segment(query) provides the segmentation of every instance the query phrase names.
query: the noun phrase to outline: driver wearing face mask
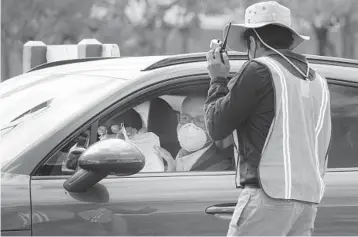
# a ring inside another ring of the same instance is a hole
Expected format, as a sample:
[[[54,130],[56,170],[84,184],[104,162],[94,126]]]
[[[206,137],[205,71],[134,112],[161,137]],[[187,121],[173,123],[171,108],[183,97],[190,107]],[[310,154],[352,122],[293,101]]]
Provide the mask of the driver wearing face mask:
[[[204,117],[204,107],[203,107],[206,98],[203,96],[190,96],[185,98],[182,104],[182,110],[179,116],[177,130],[178,138],[181,148],[174,160],[170,153],[163,148],[157,146],[157,152],[168,164],[168,171],[184,171],[207,170],[228,170],[232,169],[232,161],[228,159],[227,155],[216,147],[214,142],[209,137],[205,126]]]

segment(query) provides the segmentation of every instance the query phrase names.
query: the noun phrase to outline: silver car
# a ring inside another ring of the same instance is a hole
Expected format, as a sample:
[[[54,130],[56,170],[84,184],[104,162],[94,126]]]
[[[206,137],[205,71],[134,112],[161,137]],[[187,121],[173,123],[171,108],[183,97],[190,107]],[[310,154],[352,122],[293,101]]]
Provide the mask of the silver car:
[[[120,139],[99,140],[99,128],[115,115],[120,115],[134,109],[140,116],[144,128],[156,134],[160,140],[160,145],[174,155],[178,152],[179,146],[176,133],[177,115],[181,109],[181,103],[186,96],[207,92],[209,83],[204,53],[186,55],[63,61],[40,66],[27,73],[6,81],[0,85],[0,117],[1,139],[0,143],[1,179],[1,235],[8,235],[142,235],[190,235],[211,236],[226,235],[230,219],[241,191],[235,184],[235,161],[231,169],[210,171],[205,169],[185,172],[142,172],[147,156],[130,143]],[[358,61],[307,55],[310,65],[327,78],[330,86],[333,121],[333,142],[329,159],[325,195],[318,211],[314,235],[358,235]],[[76,162],[78,168],[72,172],[64,169],[64,165],[78,144],[87,149]],[[231,75],[238,71],[247,59],[243,54],[230,53]],[[219,148],[230,150],[231,144],[223,141]],[[227,152],[228,159],[233,159],[232,152]]]

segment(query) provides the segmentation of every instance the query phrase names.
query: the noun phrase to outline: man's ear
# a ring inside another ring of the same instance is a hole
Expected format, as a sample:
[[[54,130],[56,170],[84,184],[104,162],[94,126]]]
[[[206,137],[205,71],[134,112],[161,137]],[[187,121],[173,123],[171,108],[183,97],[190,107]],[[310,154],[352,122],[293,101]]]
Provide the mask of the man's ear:
[[[257,44],[256,46],[257,43],[254,37],[252,36],[249,37],[250,45],[250,49],[255,49],[256,48],[257,50]]]

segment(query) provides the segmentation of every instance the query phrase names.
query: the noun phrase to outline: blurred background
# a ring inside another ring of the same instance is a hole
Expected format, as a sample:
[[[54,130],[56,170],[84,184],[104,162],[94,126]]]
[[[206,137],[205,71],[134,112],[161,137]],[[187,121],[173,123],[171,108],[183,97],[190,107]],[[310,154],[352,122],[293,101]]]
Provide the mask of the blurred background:
[[[46,44],[76,44],[85,38],[95,38],[102,43],[112,43],[120,45],[121,56],[140,56],[174,54],[205,51],[209,49],[210,40],[214,38],[221,39],[223,27],[230,21],[240,22],[244,20],[244,12],[246,7],[260,1],[250,0],[1,0],[1,76],[3,80],[22,73],[22,48],[25,43],[32,40],[42,41]],[[290,8],[294,18],[294,26],[303,34],[311,36],[311,40],[301,45],[297,50],[301,53],[314,54],[350,58],[358,58],[357,34],[358,26],[358,0],[279,0],[280,3]]]

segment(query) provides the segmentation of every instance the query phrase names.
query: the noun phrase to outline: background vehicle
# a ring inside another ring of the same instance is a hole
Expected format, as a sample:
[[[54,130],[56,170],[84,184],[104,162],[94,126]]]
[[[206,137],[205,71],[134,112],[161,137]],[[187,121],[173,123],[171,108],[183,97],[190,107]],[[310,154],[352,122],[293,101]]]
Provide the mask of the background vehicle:
[[[68,192],[62,185],[71,176],[61,173],[61,158],[67,154],[69,148],[84,131],[89,131],[88,141],[91,145],[97,142],[97,129],[101,121],[115,110],[124,112],[134,107],[139,113],[148,129],[166,128],[157,132],[162,142],[175,148],[175,134],[167,134],[166,124],[171,124],[168,118],[179,110],[182,98],[188,95],[206,91],[209,86],[205,54],[133,58],[107,59],[56,66],[48,65],[7,81],[0,86],[1,103],[0,110],[2,139],[0,143],[1,165],[1,221],[2,235],[214,235],[226,235],[229,219],[241,190],[235,188],[235,171],[197,171],[169,173],[139,173],[132,175],[109,175],[87,191],[82,193]],[[319,208],[314,235],[358,235],[358,66],[358,61],[312,56],[308,56],[311,66],[325,76],[330,84],[333,121],[333,143],[328,164],[329,170],[325,179],[327,191]],[[239,70],[246,58],[243,54],[230,53],[232,75]],[[152,102],[159,97],[172,109],[163,114]]]

